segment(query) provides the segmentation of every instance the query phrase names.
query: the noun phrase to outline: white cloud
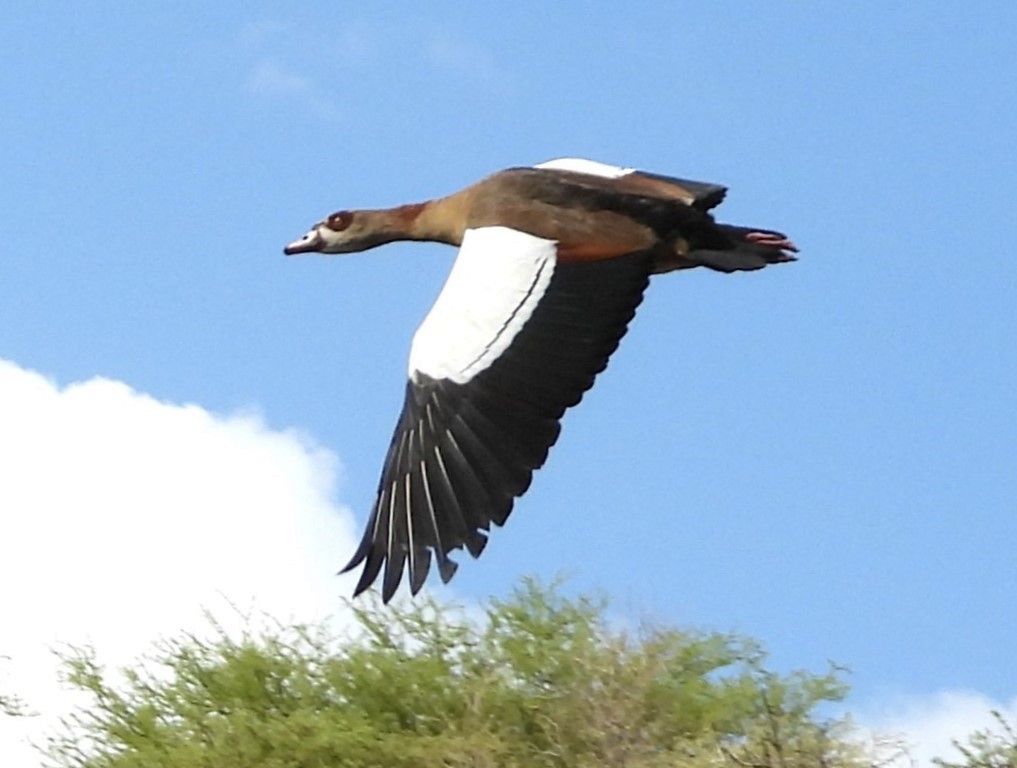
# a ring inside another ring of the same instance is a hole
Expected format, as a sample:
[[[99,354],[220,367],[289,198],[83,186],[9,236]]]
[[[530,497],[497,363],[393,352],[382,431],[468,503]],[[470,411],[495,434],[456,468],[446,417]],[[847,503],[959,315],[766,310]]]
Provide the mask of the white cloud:
[[[501,90],[505,88],[505,78],[490,51],[474,43],[462,36],[458,36],[445,29],[435,29],[425,38],[424,51],[429,62],[437,68],[477,82],[489,88]]]
[[[393,31],[391,25],[380,26],[351,18],[343,18],[341,23],[328,25],[317,24],[313,25],[302,24],[288,19],[263,19],[245,22],[240,26],[237,41],[242,50],[261,54],[267,51],[283,54],[297,52],[306,59],[315,60],[314,56],[307,57],[308,52],[319,52],[318,61],[343,66],[376,64],[382,54],[383,43],[392,37]]]
[[[366,26],[348,21],[338,27],[303,26],[279,19],[244,23],[239,30],[237,46],[248,70],[246,82],[247,91],[261,99],[310,112],[314,115],[332,120],[342,120],[345,115],[336,91],[327,85],[338,77],[342,82],[350,68],[373,63],[376,51],[376,36]]]
[[[902,757],[893,764],[902,768],[911,768],[912,762],[920,768],[933,768],[932,757],[939,757],[951,760],[959,760],[961,756],[951,742],[955,739],[963,744],[973,732],[987,730],[998,733],[999,727],[990,712],[998,711],[1011,723],[1017,722],[1017,695],[1007,703],[995,701],[980,693],[968,691],[944,690],[924,697],[902,696],[869,708],[867,712],[857,715],[856,719],[872,732],[901,737],[909,748],[909,755]]]
[[[310,81],[306,78],[287,70],[276,62],[269,60],[263,60],[256,65],[249,80],[249,87],[256,92],[274,95],[283,94],[307,94],[313,89]]]
[[[273,59],[263,59],[255,63],[248,79],[248,87],[251,92],[268,98],[289,100],[322,117],[333,119],[341,118],[342,112],[332,98],[310,78],[296,73]]]
[[[299,109],[330,120],[345,120],[350,117],[342,95],[350,90],[349,82],[355,81],[361,85],[382,80],[381,87],[391,89],[391,76],[384,75],[384,65],[398,60],[404,68],[421,66],[446,79],[453,78],[469,85],[474,96],[504,93],[511,82],[491,50],[480,45],[467,35],[444,26],[432,25],[425,29],[397,24],[382,27],[352,18],[344,18],[338,25],[325,26],[273,19],[264,19],[240,25],[234,45],[247,71],[245,85],[249,94],[275,105]]]
[[[283,619],[315,620],[339,611],[339,596],[349,594],[351,582],[333,575],[354,544],[351,516],[334,501],[338,459],[300,434],[270,430],[254,415],[217,416],[196,405],[165,404],[116,381],[99,378],[61,388],[41,376],[0,359],[0,520],[0,656],[0,681],[5,693],[18,693],[42,718],[0,719],[0,764],[8,768],[39,765],[39,757],[24,742],[52,725],[69,699],[57,686],[52,647],[90,642],[107,664],[127,664],[159,637],[200,628],[203,607],[228,620],[228,603]]]

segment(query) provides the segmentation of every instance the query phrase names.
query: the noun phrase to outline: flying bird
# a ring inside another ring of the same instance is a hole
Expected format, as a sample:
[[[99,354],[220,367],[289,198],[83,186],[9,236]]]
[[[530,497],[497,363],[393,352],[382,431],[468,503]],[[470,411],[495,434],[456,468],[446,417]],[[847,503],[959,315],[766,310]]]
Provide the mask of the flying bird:
[[[423,587],[434,558],[442,581],[448,583],[458,566],[448,555],[463,547],[476,559],[485,547],[492,522],[501,527],[558,437],[563,412],[580,401],[623,337],[652,275],[700,266],[723,272],[751,270],[794,260],[795,245],[779,231],[718,224],[708,212],[723,200],[727,188],[569,157],[500,171],[447,197],[385,210],[342,210],[328,216],[283,250],[287,254],[360,252],[392,241],[435,241],[460,247],[453,268],[432,309],[416,332],[411,348],[405,400],[384,464],[376,498],[362,540],[344,572],[363,565],[355,596],[371,586],[383,571],[382,596],[385,603],[394,595],[406,571],[412,595]]]

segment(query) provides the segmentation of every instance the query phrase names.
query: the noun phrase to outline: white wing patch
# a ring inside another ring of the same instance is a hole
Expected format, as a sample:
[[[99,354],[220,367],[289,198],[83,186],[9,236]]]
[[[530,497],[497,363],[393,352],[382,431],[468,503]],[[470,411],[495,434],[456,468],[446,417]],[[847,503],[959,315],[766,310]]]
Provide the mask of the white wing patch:
[[[463,384],[491,365],[508,347],[530,317],[549,285],[556,263],[556,242],[505,227],[494,226],[466,230],[453,268],[433,307],[414,336],[409,362],[409,375],[416,381],[418,373]]]
[[[537,164],[534,168],[569,171],[610,178],[618,178],[634,172],[635,168],[623,168],[595,161],[579,158],[560,158]]]

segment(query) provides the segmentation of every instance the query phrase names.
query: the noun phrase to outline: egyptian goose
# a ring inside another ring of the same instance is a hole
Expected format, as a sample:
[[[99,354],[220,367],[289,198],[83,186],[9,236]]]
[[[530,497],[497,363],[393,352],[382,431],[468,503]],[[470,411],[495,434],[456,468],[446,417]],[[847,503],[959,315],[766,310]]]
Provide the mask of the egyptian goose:
[[[373,584],[384,566],[382,597],[387,602],[394,594],[408,565],[410,593],[417,594],[426,580],[433,554],[442,582],[448,582],[458,567],[448,554],[463,546],[476,559],[484,549],[491,524],[502,526],[558,437],[563,411],[579,402],[618,345],[653,274],[700,266],[728,273],[794,260],[795,245],[781,232],[717,224],[708,212],[726,195],[724,186],[662,176],[580,159],[559,159],[537,165],[500,171],[448,197],[391,209],[335,212],[285,248],[285,254],[358,252],[398,240],[435,241],[459,246],[458,256],[438,299],[413,338],[405,402],[383,468],[378,492],[363,539],[344,572],[364,564],[355,595]]]

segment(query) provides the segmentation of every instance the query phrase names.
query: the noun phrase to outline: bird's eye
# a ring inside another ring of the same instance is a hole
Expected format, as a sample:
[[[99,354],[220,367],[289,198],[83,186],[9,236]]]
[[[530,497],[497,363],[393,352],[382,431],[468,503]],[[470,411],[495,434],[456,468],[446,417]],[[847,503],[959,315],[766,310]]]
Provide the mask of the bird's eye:
[[[325,221],[325,225],[330,229],[337,232],[345,230],[352,223],[353,215],[350,211],[340,211],[330,215]]]

